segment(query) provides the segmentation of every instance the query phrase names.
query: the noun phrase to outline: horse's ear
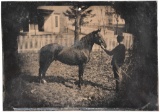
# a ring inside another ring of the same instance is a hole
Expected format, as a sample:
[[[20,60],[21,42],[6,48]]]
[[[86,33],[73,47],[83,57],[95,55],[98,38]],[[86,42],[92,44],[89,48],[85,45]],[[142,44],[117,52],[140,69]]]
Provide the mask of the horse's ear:
[[[101,32],[101,28],[97,30],[99,31],[97,32]]]
[[[99,29],[95,31],[93,32],[95,33],[101,32],[101,29]]]

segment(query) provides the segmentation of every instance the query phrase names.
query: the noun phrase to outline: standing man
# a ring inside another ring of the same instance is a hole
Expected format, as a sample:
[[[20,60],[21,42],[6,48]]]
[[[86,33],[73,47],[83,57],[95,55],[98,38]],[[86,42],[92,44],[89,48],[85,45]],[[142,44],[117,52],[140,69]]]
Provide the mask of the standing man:
[[[102,48],[108,55],[112,56],[113,55],[112,61],[111,62],[112,68],[114,75],[115,80],[116,78],[116,92],[120,91],[119,90],[119,80],[120,82],[119,77],[121,70],[121,66],[123,65],[125,57],[125,47],[122,41],[123,41],[124,37],[119,35],[117,37],[117,41],[119,44],[119,45],[115,47],[112,51],[106,50],[106,49],[102,47]]]

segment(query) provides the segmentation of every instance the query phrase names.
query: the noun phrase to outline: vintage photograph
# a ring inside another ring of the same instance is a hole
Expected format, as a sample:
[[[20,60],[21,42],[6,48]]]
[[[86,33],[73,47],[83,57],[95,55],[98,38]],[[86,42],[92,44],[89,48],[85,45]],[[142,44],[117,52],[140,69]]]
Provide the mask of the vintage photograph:
[[[27,1],[20,2],[16,1],[2,1],[1,4],[2,42],[3,72],[2,76],[3,90],[3,110],[6,111],[63,111],[87,111],[91,110],[102,111],[141,111],[139,110],[155,111],[159,111],[158,96],[158,68],[157,33],[157,1],[131,1],[76,1],[72,2],[66,1],[47,1],[49,2]]]

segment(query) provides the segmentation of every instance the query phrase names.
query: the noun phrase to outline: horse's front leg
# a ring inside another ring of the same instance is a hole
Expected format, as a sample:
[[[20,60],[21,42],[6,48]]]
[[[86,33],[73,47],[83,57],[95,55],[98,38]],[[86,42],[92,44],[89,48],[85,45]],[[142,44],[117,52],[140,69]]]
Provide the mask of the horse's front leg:
[[[83,64],[79,65],[79,82],[78,86],[81,90],[81,85],[83,82],[83,76],[85,65],[86,64]]]

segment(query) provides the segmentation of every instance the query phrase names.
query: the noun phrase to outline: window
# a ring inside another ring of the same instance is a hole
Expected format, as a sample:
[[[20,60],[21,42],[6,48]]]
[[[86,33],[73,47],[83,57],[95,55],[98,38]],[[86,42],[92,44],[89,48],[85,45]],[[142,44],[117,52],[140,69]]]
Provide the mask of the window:
[[[58,27],[58,16],[55,16],[55,27]]]

